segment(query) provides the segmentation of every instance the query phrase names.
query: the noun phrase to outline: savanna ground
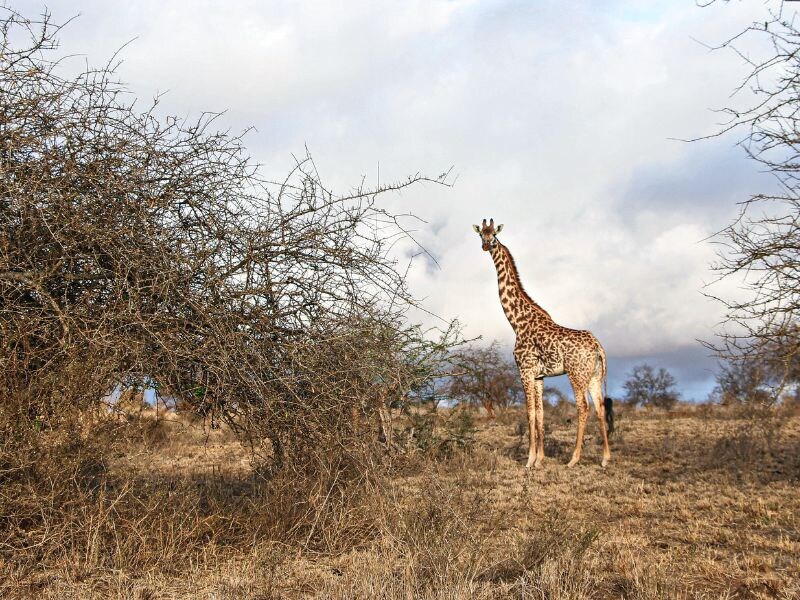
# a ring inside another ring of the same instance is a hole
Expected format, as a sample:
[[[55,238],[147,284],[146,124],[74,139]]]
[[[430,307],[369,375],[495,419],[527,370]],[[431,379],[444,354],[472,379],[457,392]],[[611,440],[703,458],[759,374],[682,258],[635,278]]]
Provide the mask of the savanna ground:
[[[737,413],[717,407],[689,407],[672,413],[619,410],[611,466],[602,470],[596,420],[590,421],[581,463],[574,469],[565,468],[575,439],[572,411],[552,409],[547,416],[545,467],[526,473],[526,431],[522,409],[510,409],[491,422],[469,411],[437,417],[450,423],[429,433],[435,442],[392,459],[388,480],[366,478],[340,499],[323,485],[304,506],[291,505],[291,480],[276,492],[260,488],[248,453],[229,431],[204,429],[172,414],[156,423],[147,415],[102,470],[109,483],[80,502],[57,491],[17,490],[31,495],[31,515],[60,515],[39,520],[24,551],[0,561],[0,596],[14,598],[455,598],[800,598],[800,418],[795,414],[744,419]],[[88,461],[73,459],[74,479],[93,476]]]

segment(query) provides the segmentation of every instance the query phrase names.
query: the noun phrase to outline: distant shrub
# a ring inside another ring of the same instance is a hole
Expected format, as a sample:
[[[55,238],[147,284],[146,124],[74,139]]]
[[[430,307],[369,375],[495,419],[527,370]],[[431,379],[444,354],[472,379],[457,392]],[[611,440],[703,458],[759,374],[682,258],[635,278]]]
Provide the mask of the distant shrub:
[[[647,363],[634,367],[623,386],[625,390],[625,401],[632,406],[641,405],[668,409],[675,405],[679,398],[679,394],[676,388],[677,380],[663,367],[657,370]]]

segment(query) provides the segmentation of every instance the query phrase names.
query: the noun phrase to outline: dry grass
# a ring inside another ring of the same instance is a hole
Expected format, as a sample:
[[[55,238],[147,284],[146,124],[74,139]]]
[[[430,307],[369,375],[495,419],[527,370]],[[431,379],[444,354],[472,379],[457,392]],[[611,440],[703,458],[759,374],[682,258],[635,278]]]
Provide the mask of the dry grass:
[[[38,470],[72,468],[73,488],[16,487],[17,497],[0,499],[5,504],[27,497],[31,513],[17,523],[18,536],[29,535],[24,552],[0,553],[0,596],[14,598],[383,598],[797,598],[800,594],[800,495],[800,419],[795,416],[777,423],[753,423],[719,410],[682,410],[672,414],[620,412],[610,468],[599,467],[601,449],[591,424],[582,464],[570,471],[565,466],[574,441],[574,426],[565,415],[550,414],[544,469],[526,474],[522,413],[512,409],[493,422],[478,421],[474,442],[435,458],[424,452],[396,461],[387,480],[366,480],[343,490],[327,479],[318,490],[295,490],[289,481],[260,480],[241,446],[226,432],[197,430],[177,420],[145,428],[118,444],[114,456],[92,454],[86,439],[63,457],[38,457]],[[53,545],[47,536],[60,536],[69,544]]]

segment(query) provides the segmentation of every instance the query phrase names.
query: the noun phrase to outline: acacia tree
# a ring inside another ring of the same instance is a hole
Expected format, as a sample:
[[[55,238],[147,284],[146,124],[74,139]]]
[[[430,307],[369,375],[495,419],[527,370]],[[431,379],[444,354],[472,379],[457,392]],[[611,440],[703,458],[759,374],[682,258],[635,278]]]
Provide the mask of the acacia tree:
[[[415,302],[392,255],[390,246],[407,233],[397,217],[378,206],[378,195],[425,179],[419,176],[376,189],[337,194],[324,186],[309,156],[276,184],[262,176],[247,154],[241,138],[215,129],[216,115],[207,114],[192,122],[159,116],[155,105],[140,110],[109,66],[72,76],[63,75],[57,43],[58,28],[47,16],[33,21],[7,8],[0,8],[0,398],[0,431],[21,431],[32,418],[56,427],[78,411],[98,406],[114,385],[131,386],[153,381],[184,403],[204,411],[211,409],[248,438],[269,438],[276,446],[312,444],[328,431],[350,431],[351,398],[380,400],[388,388],[416,385],[426,371],[404,357],[427,345],[404,320],[404,311]]]
[[[711,394],[711,399],[727,406],[757,403],[763,405],[770,404],[775,397],[772,391],[774,379],[764,364],[760,362],[739,360],[725,362],[720,365],[720,369],[716,377],[717,384]]]
[[[679,400],[679,394],[676,389],[676,380],[663,366],[657,370],[648,364],[642,364],[633,368],[627,380],[623,385],[625,392],[625,401],[633,406],[640,405],[669,409]]]
[[[786,385],[800,380],[800,356],[796,355],[787,361],[774,360],[773,356],[780,356],[780,348],[776,348],[775,353],[766,360],[760,357],[740,356],[736,359],[722,362],[716,378],[717,384],[711,394],[711,399],[725,405],[745,405],[758,404],[762,406],[771,406],[783,398],[791,401],[791,394],[799,388],[795,385]],[[773,344],[766,343],[765,349],[773,348]]]
[[[721,330],[720,341],[708,344],[722,359],[764,363],[774,372],[781,371],[784,382],[798,376],[793,366],[800,355],[800,94],[800,37],[794,5],[781,1],[769,3],[764,17],[718,47],[733,50],[748,65],[749,71],[737,90],[738,97],[747,96],[744,106],[729,107],[720,111],[729,118],[717,135],[733,131],[744,132],[739,144],[749,157],[778,180],[777,192],[769,194],[758,194],[743,202],[737,219],[718,234],[715,240],[721,247],[713,268],[720,278],[735,277],[743,279],[749,293],[742,299],[714,296],[726,307],[726,326]]]

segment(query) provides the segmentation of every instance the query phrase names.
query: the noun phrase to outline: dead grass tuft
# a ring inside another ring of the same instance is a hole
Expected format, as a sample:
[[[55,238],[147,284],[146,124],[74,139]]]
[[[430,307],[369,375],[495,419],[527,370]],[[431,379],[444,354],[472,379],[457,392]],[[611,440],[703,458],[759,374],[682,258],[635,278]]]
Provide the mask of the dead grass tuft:
[[[713,465],[708,457],[744,425],[734,418],[631,415],[624,438],[615,441],[613,465],[603,470],[592,461],[600,447],[587,443],[585,461],[572,471],[564,468],[565,456],[549,455],[543,469],[526,474],[523,456],[514,455],[518,414],[507,422],[472,420],[472,442],[443,454],[418,451],[394,458],[378,458],[351,442],[344,454],[323,445],[303,463],[288,463],[274,473],[248,458],[248,451],[229,431],[201,429],[171,417],[160,423],[111,422],[67,435],[33,429],[31,435],[4,440],[0,481],[0,593],[3,597],[150,598],[174,597],[261,598],[631,598],[793,598],[800,576],[794,557],[800,552],[800,522],[796,486],[800,474],[791,458],[800,443],[800,427],[795,419],[784,424],[770,449],[753,452],[734,469],[723,460]],[[573,425],[554,422],[548,436],[567,449],[574,441]],[[449,414],[435,424],[435,434],[445,440]]]

